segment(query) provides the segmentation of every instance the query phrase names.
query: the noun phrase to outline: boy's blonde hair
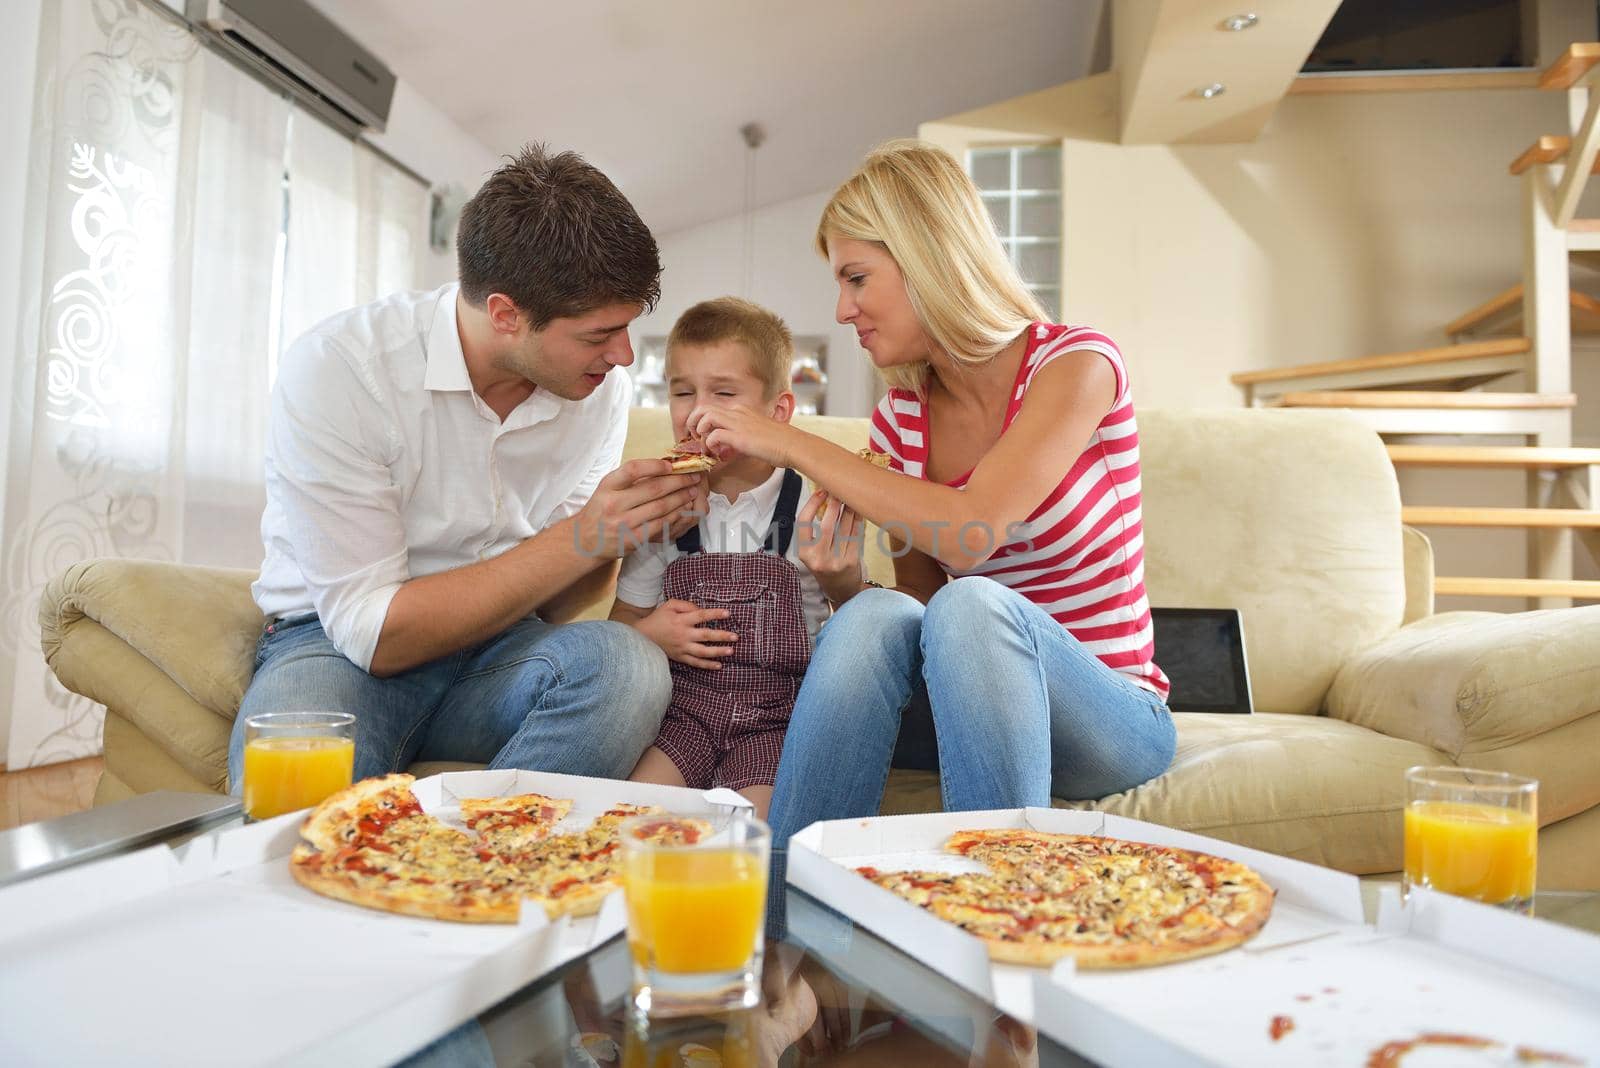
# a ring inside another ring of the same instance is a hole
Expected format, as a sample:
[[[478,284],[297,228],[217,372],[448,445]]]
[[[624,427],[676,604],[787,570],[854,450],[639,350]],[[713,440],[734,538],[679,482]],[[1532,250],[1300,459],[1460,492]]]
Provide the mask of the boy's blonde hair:
[[[737,297],[728,296],[700,302],[688,309],[678,318],[668,337],[666,361],[670,369],[673,351],[681,344],[708,345],[729,341],[742,344],[750,356],[750,369],[764,386],[764,399],[771,400],[790,387],[793,352],[792,333],[781,318],[765,308]]]
[[[1045,311],[1021,279],[999,239],[976,188],[956,160],[941,148],[913,138],[887,142],[871,152],[856,173],[840,186],[824,209],[816,233],[816,247],[827,258],[829,238],[839,237],[876,243],[887,251],[901,270],[913,310],[932,340],[953,359],[976,367],[990,361],[1033,322],[1046,319]],[[879,370],[889,385],[924,393],[929,367],[925,361]]]

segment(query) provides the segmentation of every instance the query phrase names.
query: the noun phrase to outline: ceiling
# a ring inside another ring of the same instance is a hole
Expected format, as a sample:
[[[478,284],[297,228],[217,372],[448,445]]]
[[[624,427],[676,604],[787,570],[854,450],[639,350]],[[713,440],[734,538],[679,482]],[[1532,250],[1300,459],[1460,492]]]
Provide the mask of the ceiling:
[[[1114,60],[1120,81],[1121,139],[1126,145],[1254,141],[1291,85],[1339,4],[1339,0],[1255,0],[1244,6],[1237,0],[1125,0],[1119,8]],[[1259,20],[1250,29],[1233,33],[1223,29],[1224,19],[1240,13],[1243,6]],[[1211,99],[1200,98],[1200,87],[1221,83],[1225,91]]]
[[[1065,82],[1088,73],[1095,54],[1103,0],[586,0],[575,4],[510,0],[314,0],[315,4],[381,58],[420,94],[497,154],[534,139],[577,150],[612,177],[659,236],[742,210],[746,152],[738,127],[753,120],[765,126],[769,138],[755,155],[757,206],[831,188],[880,140],[915,134],[918,123]]]

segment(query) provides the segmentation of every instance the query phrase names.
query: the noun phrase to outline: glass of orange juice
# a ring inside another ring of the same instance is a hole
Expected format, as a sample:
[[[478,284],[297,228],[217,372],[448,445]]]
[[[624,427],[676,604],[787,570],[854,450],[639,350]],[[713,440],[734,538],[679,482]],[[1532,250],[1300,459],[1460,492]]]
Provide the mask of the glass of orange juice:
[[[1418,767],[1406,771],[1407,805],[1404,814],[1404,890],[1422,886],[1532,915],[1537,854],[1537,780],[1502,772],[1453,767]]]
[[[350,713],[310,711],[260,713],[246,718],[243,777],[243,805],[247,820],[261,820],[313,806],[352,783],[354,751],[353,737],[355,717]]]
[[[636,816],[621,824],[622,878],[628,918],[627,934],[634,967],[633,1006],[652,1016],[689,1015],[749,1008],[759,1002],[770,836],[768,825],[747,815],[739,815],[693,844],[664,844],[640,836],[662,816]]]

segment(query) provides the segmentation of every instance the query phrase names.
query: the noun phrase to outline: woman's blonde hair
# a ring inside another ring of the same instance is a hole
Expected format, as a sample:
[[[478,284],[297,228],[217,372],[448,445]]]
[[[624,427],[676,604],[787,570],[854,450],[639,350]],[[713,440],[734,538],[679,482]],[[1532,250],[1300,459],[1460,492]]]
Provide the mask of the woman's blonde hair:
[[[934,343],[962,365],[981,366],[996,356],[1033,322],[1045,319],[1045,312],[1022,280],[999,239],[975,186],[955,159],[940,147],[911,138],[887,142],[871,152],[854,175],[841,185],[824,208],[816,234],[816,246],[826,258],[830,237],[874,242],[885,249],[901,270],[914,312]],[[926,361],[879,370],[889,385],[924,393],[929,367]]]

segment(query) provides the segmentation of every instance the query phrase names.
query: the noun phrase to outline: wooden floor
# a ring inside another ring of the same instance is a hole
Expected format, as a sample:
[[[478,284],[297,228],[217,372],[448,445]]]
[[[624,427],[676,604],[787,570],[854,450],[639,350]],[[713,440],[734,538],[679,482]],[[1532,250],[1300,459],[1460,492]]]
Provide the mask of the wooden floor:
[[[88,809],[103,768],[103,757],[94,757],[54,765],[11,772],[0,772],[0,830],[42,820],[51,819]]]

